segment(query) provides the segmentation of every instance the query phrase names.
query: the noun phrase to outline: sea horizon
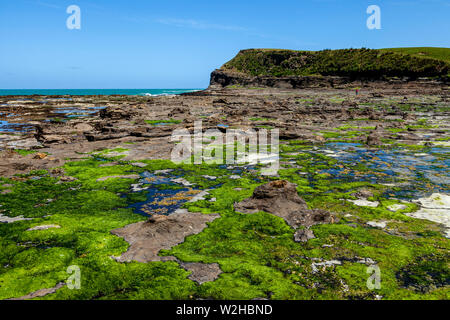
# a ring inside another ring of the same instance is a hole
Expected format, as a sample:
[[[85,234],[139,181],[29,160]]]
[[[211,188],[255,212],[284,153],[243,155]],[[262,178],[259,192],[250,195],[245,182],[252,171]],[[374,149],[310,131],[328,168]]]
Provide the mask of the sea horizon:
[[[88,95],[122,95],[155,96],[174,95],[202,90],[201,88],[197,88],[157,89],[155,88],[151,89],[145,88],[141,89],[137,88],[138,89],[0,89],[0,96],[29,96],[36,95],[49,96],[72,95],[77,95],[81,96]]]

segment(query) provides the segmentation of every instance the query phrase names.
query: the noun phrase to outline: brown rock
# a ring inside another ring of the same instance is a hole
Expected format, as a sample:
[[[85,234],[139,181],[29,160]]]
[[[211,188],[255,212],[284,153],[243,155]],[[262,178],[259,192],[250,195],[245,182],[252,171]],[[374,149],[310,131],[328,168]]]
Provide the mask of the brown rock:
[[[366,143],[367,145],[372,146],[377,146],[382,145],[381,138],[380,134],[378,132],[374,131],[367,137]]]
[[[187,236],[199,233],[207,227],[207,223],[221,217],[217,214],[207,214],[197,213],[181,212],[170,214],[167,218],[157,217],[148,222],[141,222],[129,225],[123,228],[111,231],[112,234],[119,236],[125,239],[130,245],[127,251],[122,256],[114,259],[120,262],[135,261],[142,262],[175,260],[175,257],[164,257],[158,256],[159,251],[163,249],[169,249],[176,245],[183,242]]]
[[[128,107],[130,106],[108,106],[107,108],[103,109],[99,112],[100,117],[103,119],[110,119],[114,120],[125,119],[129,120],[130,119],[137,114],[137,111],[136,111],[132,109]]]
[[[315,237],[314,232],[309,229],[300,229],[296,231],[294,235],[294,241],[297,242],[306,242],[311,239],[314,239]]]
[[[306,202],[299,196],[296,189],[296,185],[284,180],[278,180],[260,186],[255,189],[253,196],[235,205],[235,210],[239,212],[248,213],[255,213],[261,211],[268,212],[284,219],[289,225],[295,229],[301,226],[309,227],[316,224],[323,223],[334,223],[333,215],[326,211],[317,209],[313,210],[308,209]]]
[[[54,134],[52,135],[43,135],[38,137],[38,140],[43,142],[44,144],[61,143],[68,143],[69,141],[69,139],[68,138],[61,135],[58,135]]]
[[[319,135],[317,135],[313,138],[317,141],[320,142],[325,142],[326,140],[323,136]]]
[[[301,198],[299,196],[296,189],[296,185],[284,180],[278,180],[260,186],[255,189],[252,197],[243,201],[238,204],[235,204],[235,210],[244,213],[255,213],[261,211],[282,215],[297,210],[302,210],[307,209],[306,202]]]
[[[60,176],[60,181],[65,182],[72,182],[78,180],[77,178],[69,176],[62,176],[61,178]]]
[[[193,272],[188,278],[193,281],[194,281],[201,285],[206,282],[210,282],[216,280],[222,272],[219,265],[216,263],[211,264],[197,263],[182,263],[180,264],[185,270]]]
[[[169,219],[168,216],[162,215],[158,215],[154,214],[156,215],[152,215],[152,217],[151,217],[146,221],[149,223],[159,223],[165,221]]]
[[[76,124],[73,129],[77,132],[86,132],[93,131],[94,129],[91,125],[84,123],[78,123],[80,124]]]

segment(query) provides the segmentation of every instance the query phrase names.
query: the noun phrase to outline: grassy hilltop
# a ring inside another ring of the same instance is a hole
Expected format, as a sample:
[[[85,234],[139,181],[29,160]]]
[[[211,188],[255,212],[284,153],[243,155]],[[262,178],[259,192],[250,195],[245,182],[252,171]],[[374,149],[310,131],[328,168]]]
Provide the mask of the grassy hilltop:
[[[425,47],[407,47],[405,48],[394,48],[380,49],[381,51],[390,52],[396,52],[421,57],[427,57],[445,61],[450,64],[450,48]]]
[[[321,51],[300,51],[276,49],[254,49],[242,50],[233,59],[222,66],[221,71],[230,71],[252,76],[310,76],[314,75],[329,76],[342,76],[376,78],[391,77],[449,77],[450,69],[450,48],[427,48],[358,49],[325,50]]]

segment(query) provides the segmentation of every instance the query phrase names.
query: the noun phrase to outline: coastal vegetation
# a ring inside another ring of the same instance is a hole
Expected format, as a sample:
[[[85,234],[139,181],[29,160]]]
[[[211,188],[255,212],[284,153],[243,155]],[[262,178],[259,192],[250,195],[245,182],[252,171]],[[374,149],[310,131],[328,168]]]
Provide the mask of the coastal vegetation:
[[[251,76],[343,76],[357,78],[381,79],[387,77],[448,77],[450,70],[450,48],[404,48],[375,50],[377,49],[357,49],[328,50],[318,51],[302,51],[271,49],[254,49],[242,50],[231,60],[222,66],[221,70],[235,72]]]

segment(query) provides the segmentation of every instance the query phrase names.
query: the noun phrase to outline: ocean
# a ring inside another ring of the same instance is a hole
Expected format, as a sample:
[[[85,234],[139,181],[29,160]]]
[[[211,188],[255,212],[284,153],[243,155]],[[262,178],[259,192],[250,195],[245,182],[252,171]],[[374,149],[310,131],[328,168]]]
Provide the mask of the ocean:
[[[0,89],[0,96],[15,95],[84,95],[131,95],[150,96],[173,95],[189,92],[193,92],[203,89]]]

